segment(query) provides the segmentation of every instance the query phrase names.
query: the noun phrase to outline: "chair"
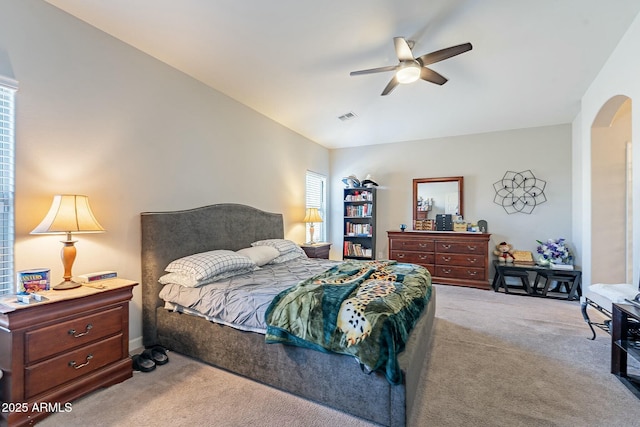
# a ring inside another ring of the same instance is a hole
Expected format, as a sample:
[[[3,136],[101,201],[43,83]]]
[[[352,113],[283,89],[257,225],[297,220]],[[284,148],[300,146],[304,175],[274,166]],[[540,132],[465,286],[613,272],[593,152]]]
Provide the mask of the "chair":
[[[594,341],[596,334],[593,325],[610,334],[610,328],[612,307],[613,303],[628,303],[624,299],[633,300],[639,292],[639,287],[631,284],[605,284],[600,283],[587,286],[581,299],[581,312],[593,335],[590,339]],[[588,306],[592,307],[608,318],[601,323],[591,321],[588,315],[587,310]]]

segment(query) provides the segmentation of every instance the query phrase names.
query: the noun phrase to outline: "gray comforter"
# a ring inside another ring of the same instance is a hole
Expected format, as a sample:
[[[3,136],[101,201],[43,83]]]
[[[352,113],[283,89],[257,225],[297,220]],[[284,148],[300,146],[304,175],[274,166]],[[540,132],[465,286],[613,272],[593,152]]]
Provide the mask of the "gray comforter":
[[[338,261],[302,257],[284,263],[264,266],[254,272],[231,277],[231,278],[194,288],[186,287],[174,284],[165,285],[159,295],[166,303],[167,308],[186,313],[203,316],[211,321],[227,325],[241,330],[266,333],[265,313],[273,298],[282,291],[291,287],[306,279],[323,272],[335,265]]]

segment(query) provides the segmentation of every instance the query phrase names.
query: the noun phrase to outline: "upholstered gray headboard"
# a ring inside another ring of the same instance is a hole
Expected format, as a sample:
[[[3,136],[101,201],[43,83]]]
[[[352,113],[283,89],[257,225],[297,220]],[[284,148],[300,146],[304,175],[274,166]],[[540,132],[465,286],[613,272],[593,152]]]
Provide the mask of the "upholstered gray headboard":
[[[141,214],[141,251],[143,314],[143,336],[145,345],[154,345],[157,334],[156,309],[164,304],[158,297],[161,287],[157,279],[164,273],[164,269],[172,260],[196,253],[219,249],[238,250],[249,246],[254,241],[272,238],[283,238],[284,234],[283,218],[281,214],[265,212],[252,207],[238,204],[217,204],[188,210],[161,212],[145,212]]]

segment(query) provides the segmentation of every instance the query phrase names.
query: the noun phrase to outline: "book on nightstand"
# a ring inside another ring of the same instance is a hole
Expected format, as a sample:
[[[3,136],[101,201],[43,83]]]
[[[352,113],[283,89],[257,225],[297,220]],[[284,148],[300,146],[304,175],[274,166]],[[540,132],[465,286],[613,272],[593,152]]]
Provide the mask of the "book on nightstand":
[[[75,280],[80,283],[90,283],[102,280],[111,279],[117,277],[117,271],[102,271],[100,272],[88,273],[75,277]]]

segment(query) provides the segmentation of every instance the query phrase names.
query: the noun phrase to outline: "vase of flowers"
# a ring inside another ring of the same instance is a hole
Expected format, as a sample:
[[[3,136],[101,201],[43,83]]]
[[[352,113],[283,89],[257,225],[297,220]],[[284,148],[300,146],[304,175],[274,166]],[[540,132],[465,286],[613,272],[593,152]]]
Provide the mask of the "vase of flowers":
[[[538,258],[538,265],[549,266],[552,264],[557,265],[571,265],[573,260],[572,254],[565,242],[564,237],[559,239],[549,239],[545,242],[538,240],[536,240],[539,245],[537,248]]]

